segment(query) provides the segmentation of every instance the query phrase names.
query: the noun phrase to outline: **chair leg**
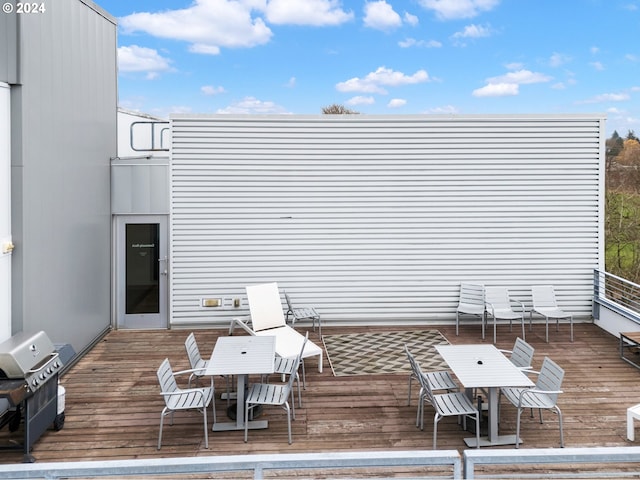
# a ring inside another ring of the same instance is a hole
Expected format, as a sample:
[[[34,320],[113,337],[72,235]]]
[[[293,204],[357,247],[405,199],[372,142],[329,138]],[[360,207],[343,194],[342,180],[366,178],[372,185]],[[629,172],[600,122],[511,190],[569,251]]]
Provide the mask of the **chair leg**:
[[[520,425],[522,409],[518,407],[517,412],[516,433],[515,444],[515,448],[518,449],[519,448],[520,430]]]
[[[438,416],[437,412],[434,417],[434,423],[433,442],[433,449],[435,450],[437,447],[437,425],[440,419]]]
[[[407,406],[410,406],[411,404],[411,393],[412,385],[413,373],[411,373],[409,374],[408,385],[408,399]]]
[[[203,420],[204,428],[205,444],[205,448],[208,449],[209,448],[208,439],[208,430],[207,413],[207,409],[205,405],[203,408]]]
[[[480,419],[481,411],[478,411],[475,416],[476,424],[476,439],[477,443],[476,448],[480,448]]]
[[[292,442],[291,423],[291,415],[292,413],[287,402],[285,402],[285,410],[287,411],[288,431],[288,442],[291,446]],[[295,415],[294,418],[295,420]]]
[[[158,450],[162,449],[161,448],[161,445],[163,428],[164,416],[165,416],[166,408],[162,410],[160,422],[160,427],[158,441]]]
[[[549,343],[549,318],[547,317],[545,317],[546,325],[546,343]]]
[[[250,403],[245,400],[245,417],[244,415],[245,423],[244,442],[246,443],[248,440],[248,430],[249,408],[249,404]]]
[[[560,442],[561,448],[564,448],[563,427],[563,422],[562,413],[560,409],[556,406],[555,409],[557,412],[559,421],[560,437]]]

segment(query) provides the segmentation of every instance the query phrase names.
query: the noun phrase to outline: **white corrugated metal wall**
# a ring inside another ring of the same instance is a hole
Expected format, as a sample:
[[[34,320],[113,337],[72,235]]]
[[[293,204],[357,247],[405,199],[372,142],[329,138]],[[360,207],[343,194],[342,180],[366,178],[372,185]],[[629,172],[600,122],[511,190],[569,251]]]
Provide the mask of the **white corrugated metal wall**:
[[[515,116],[197,116],[179,115],[172,118],[171,187],[171,324],[228,323],[232,316],[247,314],[244,286],[274,280],[291,295],[296,304],[312,304],[321,312],[324,322],[409,323],[454,319],[460,280],[510,287],[514,296],[530,304],[530,285],[555,284],[560,305],[580,317],[590,317],[593,268],[603,268],[603,187],[604,117],[599,115]],[[220,298],[222,307],[202,308],[202,298]],[[243,298],[240,308],[232,307],[232,298]]]

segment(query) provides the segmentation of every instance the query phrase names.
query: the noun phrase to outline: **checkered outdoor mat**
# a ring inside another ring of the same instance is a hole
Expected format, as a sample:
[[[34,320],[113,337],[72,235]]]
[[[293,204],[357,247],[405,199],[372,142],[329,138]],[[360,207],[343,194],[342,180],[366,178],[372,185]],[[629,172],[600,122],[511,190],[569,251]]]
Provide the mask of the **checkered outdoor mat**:
[[[325,347],[334,376],[341,376],[410,373],[410,366],[404,350],[404,345],[407,344],[411,353],[415,356],[424,372],[449,369],[433,346],[450,343],[437,329],[427,331],[410,331],[404,332],[398,331],[362,334],[324,335],[323,340]]]

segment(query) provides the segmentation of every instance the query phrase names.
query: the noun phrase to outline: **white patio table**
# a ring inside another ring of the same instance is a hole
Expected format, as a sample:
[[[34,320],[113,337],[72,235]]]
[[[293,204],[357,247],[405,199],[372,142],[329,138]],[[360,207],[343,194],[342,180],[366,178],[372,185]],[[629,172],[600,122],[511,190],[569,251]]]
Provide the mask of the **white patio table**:
[[[249,374],[261,375],[274,373],[275,347],[275,336],[226,336],[218,338],[215,345],[205,372],[206,376],[227,375],[235,375],[237,379],[237,397],[236,422],[214,422],[213,431],[244,430],[244,396]],[[259,429],[268,427],[268,422],[264,420],[260,421],[252,420],[248,422],[248,429]]]
[[[475,388],[488,391],[488,436],[480,438],[480,446],[490,446],[516,444],[516,435],[498,435],[498,392],[500,387],[523,387],[534,386],[533,381],[519,369],[501,352],[494,345],[484,344],[470,345],[439,345],[435,347],[445,361],[449,366],[469,395]],[[465,438],[466,444],[470,447],[476,447],[476,437]]]

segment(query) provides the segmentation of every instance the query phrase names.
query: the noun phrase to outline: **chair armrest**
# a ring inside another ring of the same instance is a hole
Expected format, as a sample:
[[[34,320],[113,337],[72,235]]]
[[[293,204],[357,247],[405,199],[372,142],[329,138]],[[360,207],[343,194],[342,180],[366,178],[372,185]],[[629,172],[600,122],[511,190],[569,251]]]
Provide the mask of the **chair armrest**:
[[[194,388],[190,389],[183,389],[178,391],[168,392],[160,392],[160,395],[167,396],[184,395],[188,393],[194,393],[201,397],[201,403],[203,404],[206,397],[205,392],[206,388]]]
[[[543,390],[532,388],[523,390],[520,394],[518,407],[521,407],[522,402],[525,396],[533,396],[542,394],[544,395],[561,394],[564,392],[560,390]]]
[[[511,350],[501,349],[497,349],[502,353],[513,353],[513,351]]]
[[[187,374],[189,374],[197,372],[201,372],[205,370],[205,368],[198,368],[196,369],[190,369],[178,371],[173,372],[174,377],[180,375],[189,373]]]
[[[240,327],[244,330],[251,335],[255,335],[254,331],[249,327],[250,321],[250,317],[244,317],[245,319],[238,317],[234,317],[231,322],[228,335],[232,336],[236,325]]]

